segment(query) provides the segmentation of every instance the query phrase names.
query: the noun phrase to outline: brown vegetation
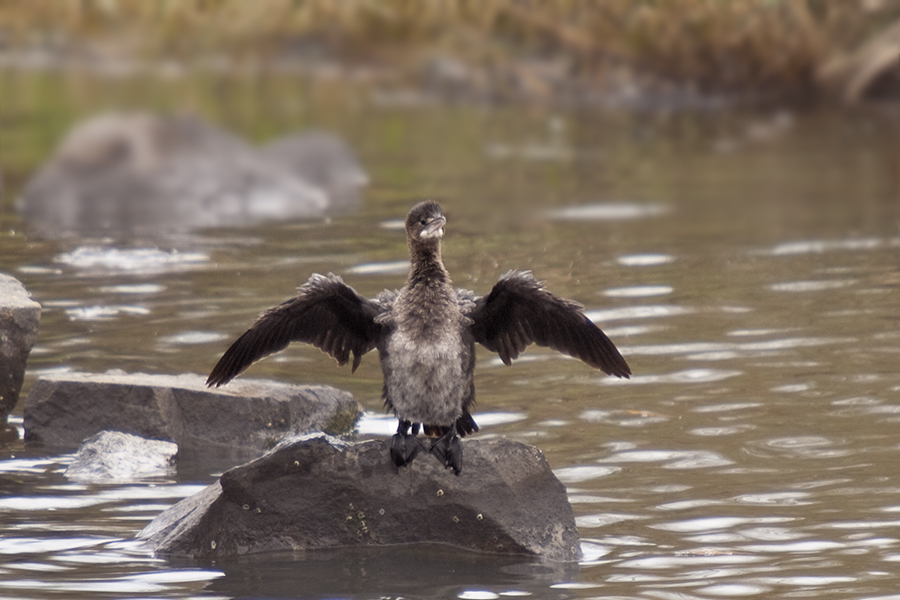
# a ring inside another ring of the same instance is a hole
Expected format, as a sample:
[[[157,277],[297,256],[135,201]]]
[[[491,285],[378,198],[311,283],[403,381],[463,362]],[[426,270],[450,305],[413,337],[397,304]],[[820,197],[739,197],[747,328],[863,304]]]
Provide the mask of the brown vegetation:
[[[183,58],[225,53],[238,58],[295,57],[339,60],[370,65],[405,67],[430,56],[449,56],[475,68],[533,59],[562,61],[567,76],[595,82],[622,66],[706,91],[741,91],[771,89],[789,92],[807,91],[815,85],[817,72],[830,59],[844,55],[891,24],[900,13],[899,0],[302,0],[28,0],[0,0],[0,35],[12,46],[38,43],[77,44],[143,56],[161,54]]]

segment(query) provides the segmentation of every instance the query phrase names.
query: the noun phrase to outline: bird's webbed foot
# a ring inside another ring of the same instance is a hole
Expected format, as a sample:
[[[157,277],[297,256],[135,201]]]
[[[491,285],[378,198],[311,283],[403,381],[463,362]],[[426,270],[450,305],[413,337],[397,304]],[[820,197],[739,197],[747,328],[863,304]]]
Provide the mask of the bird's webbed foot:
[[[424,445],[417,436],[419,429],[419,424],[404,420],[400,420],[397,432],[391,439],[390,448],[390,454],[392,462],[397,468],[410,464],[420,451],[424,449]]]
[[[460,439],[456,431],[455,427],[451,427],[446,434],[435,440],[430,449],[431,453],[435,455],[444,466],[453,470],[456,475],[460,475],[462,464],[462,451]]]

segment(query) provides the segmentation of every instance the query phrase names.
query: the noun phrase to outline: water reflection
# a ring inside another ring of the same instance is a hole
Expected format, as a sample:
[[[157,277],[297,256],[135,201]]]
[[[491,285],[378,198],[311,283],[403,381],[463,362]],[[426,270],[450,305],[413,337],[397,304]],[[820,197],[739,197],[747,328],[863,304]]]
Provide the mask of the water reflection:
[[[85,321],[110,320],[121,315],[139,315],[141,316],[150,314],[150,309],[139,306],[115,305],[107,305],[103,306],[84,306],[68,308],[64,311],[70,320]]]
[[[840,288],[850,286],[856,284],[857,280],[822,280],[818,281],[798,281],[773,284],[769,287],[773,290],[781,292],[799,292],[822,291]]]
[[[551,219],[584,221],[609,221],[626,220],[663,215],[670,209],[666,206],[659,204],[630,203],[625,202],[617,203],[608,203],[588,204],[557,209],[547,213]]]
[[[555,470],[554,473],[560,481],[567,484],[576,483],[601,478],[620,471],[621,467],[595,466],[586,466],[579,466],[567,467]]]
[[[778,256],[785,255],[820,253],[835,251],[844,251],[873,250],[889,245],[896,245],[899,240],[886,240],[874,238],[866,239],[828,240],[817,240],[790,242],[779,244],[770,250],[771,254]]]
[[[93,246],[82,246],[70,252],[63,253],[54,258],[55,262],[80,269],[106,269],[148,274],[157,273],[161,271],[196,267],[208,261],[210,257],[200,252],[181,252],[177,250],[166,251],[156,248],[124,248]]]
[[[635,384],[665,384],[676,383],[685,384],[708,383],[716,382],[735,377],[743,373],[737,370],[731,370],[704,368],[699,369],[690,369],[666,374],[656,375],[642,375],[634,376],[630,383]],[[605,385],[619,385],[609,380],[601,380]]]
[[[657,296],[671,294],[673,290],[672,286],[660,285],[644,285],[625,288],[617,288],[605,290],[603,294],[610,297],[631,298]]]
[[[673,256],[665,254],[656,254],[648,253],[644,254],[627,255],[618,257],[617,262],[624,266],[654,266],[667,264],[675,260]]]
[[[545,597],[549,587],[561,581],[570,581],[578,577],[578,566],[537,562],[523,557],[503,557],[479,555],[445,546],[418,545],[411,547],[345,549],[340,551],[315,551],[293,554],[271,554],[266,556],[216,561],[226,576],[210,583],[206,590],[228,597],[321,598],[449,598],[501,597],[525,595]]]
[[[601,460],[605,462],[625,462],[664,462],[663,468],[678,469],[685,469],[704,468],[732,464],[734,462],[712,452],[703,451],[631,450],[614,454]]]
[[[208,331],[185,331],[183,332],[162,338],[158,340],[164,344],[175,345],[190,345],[205,344],[220,341],[227,338],[223,333]]]
[[[646,306],[624,307],[616,309],[591,310],[586,311],[586,315],[593,321],[601,324],[609,321],[648,318],[669,317],[689,314],[696,311],[690,307],[658,305],[659,306]]]
[[[383,275],[404,275],[408,274],[410,267],[409,261],[405,260],[401,261],[394,261],[383,263],[371,263],[353,266],[346,271],[351,274],[372,275],[378,274]]]

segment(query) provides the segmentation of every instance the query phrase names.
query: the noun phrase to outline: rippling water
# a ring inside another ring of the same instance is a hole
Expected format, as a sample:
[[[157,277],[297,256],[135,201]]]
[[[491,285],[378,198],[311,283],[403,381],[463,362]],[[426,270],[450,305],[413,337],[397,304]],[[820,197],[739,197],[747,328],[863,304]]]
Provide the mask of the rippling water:
[[[0,269],[21,278],[46,309],[25,388],[41,373],[66,369],[207,373],[228,343],[251,323],[258,312],[283,300],[314,271],[340,273],[364,295],[402,286],[406,264],[404,238],[397,225],[416,198],[439,196],[449,216],[443,254],[456,284],[483,293],[509,268],[531,268],[553,292],[579,300],[619,346],[635,373],[629,381],[603,377],[576,361],[533,348],[510,368],[480,350],[476,378],[481,437],[506,436],[540,447],[569,492],[582,538],[583,561],[577,566],[547,565],[519,558],[483,557],[444,548],[319,552],[244,558],[207,564],[166,562],[150,556],[132,536],[164,509],[220,474],[200,457],[171,476],[108,484],[73,483],[63,475],[72,455],[50,455],[18,443],[0,449],[0,598],[380,598],[384,597],[694,599],[727,598],[900,598],[900,292],[900,246],[889,178],[891,140],[878,114],[797,114],[781,137],[760,142],[741,133],[769,117],[759,114],[663,116],[566,112],[552,115],[565,133],[547,126],[548,114],[514,109],[425,108],[406,112],[376,106],[342,132],[358,147],[376,182],[361,213],[325,223],[280,224],[248,230],[212,231],[181,239],[120,243],[108,240],[35,240],[16,232],[0,238]],[[369,411],[359,435],[389,435],[394,423],[380,415],[380,368],[370,355],[354,377],[313,348],[293,348],[252,368],[252,375],[293,382],[328,383],[351,390]]]

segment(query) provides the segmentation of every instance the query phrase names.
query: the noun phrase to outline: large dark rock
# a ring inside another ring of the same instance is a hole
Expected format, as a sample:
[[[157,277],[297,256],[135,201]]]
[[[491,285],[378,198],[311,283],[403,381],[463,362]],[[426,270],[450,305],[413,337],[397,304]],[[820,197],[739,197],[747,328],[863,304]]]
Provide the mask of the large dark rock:
[[[351,444],[322,434],[287,440],[263,457],[224,473],[220,481],[164,512],[139,534],[161,555],[200,558],[210,558],[270,551],[421,543],[441,543],[490,553],[538,555],[554,561],[575,561],[579,555],[579,540],[566,492],[538,449],[510,440],[468,440],[464,442],[464,469],[458,477],[443,467],[435,458],[424,452],[409,466],[395,470],[389,459],[387,444],[383,439]]]
[[[297,386],[252,379],[240,379],[221,389],[208,389],[202,376],[191,374],[175,376],[109,372],[104,374],[85,374],[73,373],[46,375],[35,381],[26,400],[24,422],[26,440],[48,445],[73,447],[94,434],[106,430],[130,433],[143,437],[177,442],[180,449],[211,449],[257,455],[273,447],[284,438],[312,431],[339,433],[350,431],[361,413],[360,407],[351,394],[328,386]]]
[[[36,340],[41,316],[41,306],[32,299],[22,284],[11,276],[0,273],[0,439],[18,436],[16,430],[7,426],[7,417],[17,403],[23,382],[27,358]]]
[[[79,448],[74,459],[65,472],[67,478],[83,482],[110,481],[125,481],[143,477],[171,475],[174,471],[175,459],[178,449],[175,443],[158,440],[150,440],[137,436],[116,431],[103,431],[85,441]]]
[[[26,184],[17,205],[30,227],[53,236],[71,232],[102,233],[106,232],[160,234],[205,227],[242,226],[270,220],[317,218],[348,208],[345,197],[332,198],[329,183],[344,172],[363,173],[353,154],[343,145],[344,152],[336,152],[336,138],[315,133],[309,141],[299,136],[284,148],[280,144],[263,152],[232,134],[191,115],[159,115],[148,113],[111,113],[97,116],[75,125],[50,158]],[[326,181],[308,179],[309,173],[324,174]],[[366,178],[352,186],[355,199]]]

